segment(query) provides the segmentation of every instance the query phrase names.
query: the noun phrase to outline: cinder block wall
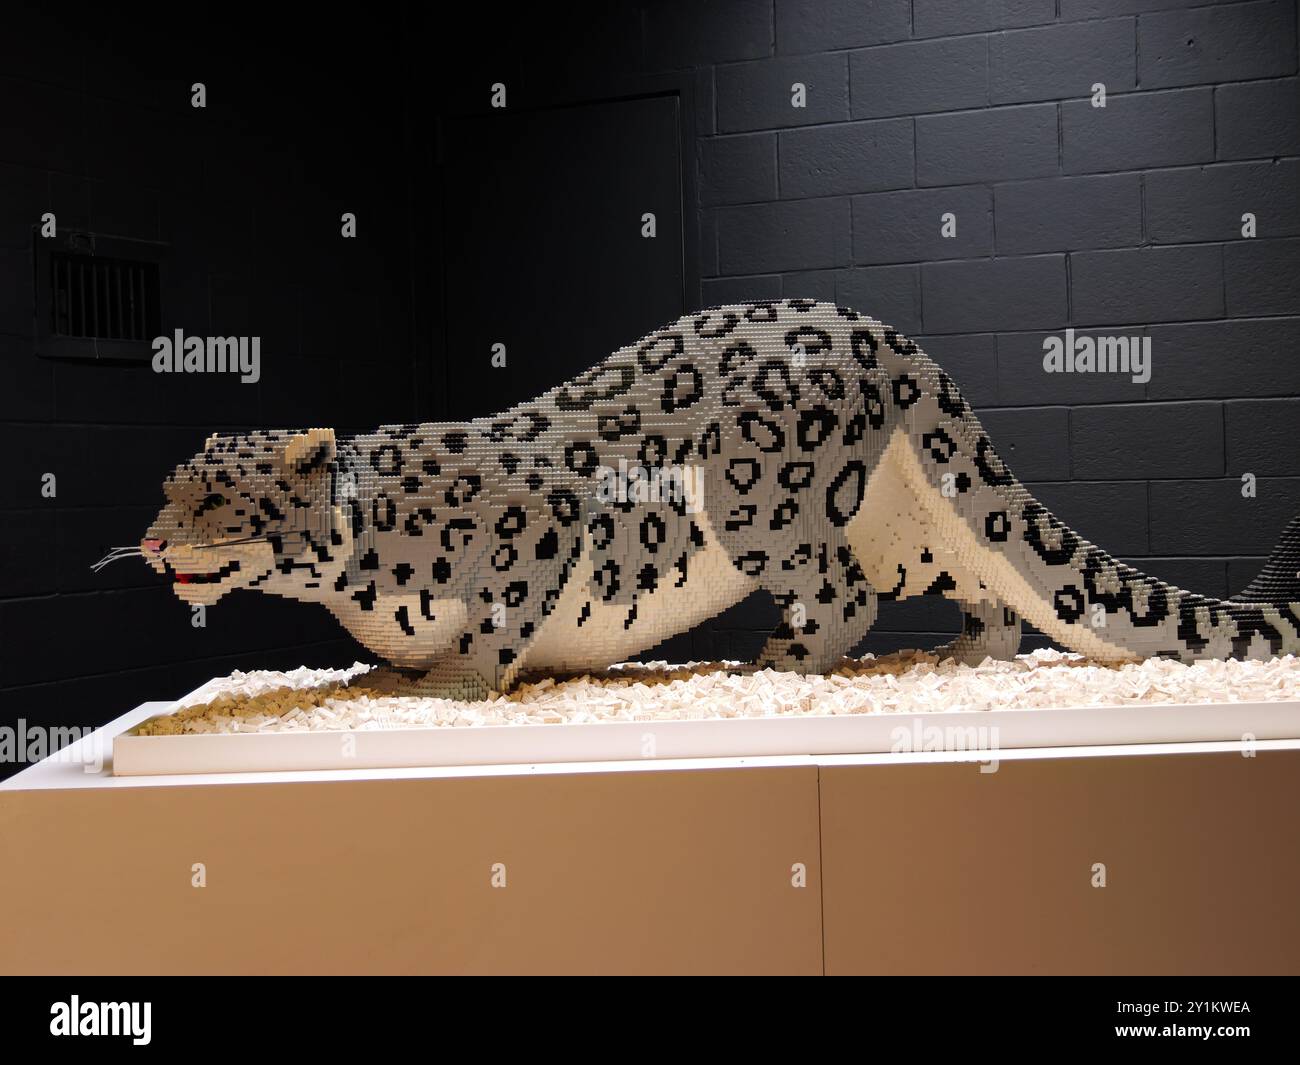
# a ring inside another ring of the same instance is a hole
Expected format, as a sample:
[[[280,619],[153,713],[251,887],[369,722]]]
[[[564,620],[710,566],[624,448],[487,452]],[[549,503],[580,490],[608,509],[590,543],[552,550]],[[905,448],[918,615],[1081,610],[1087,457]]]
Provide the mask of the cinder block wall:
[[[176,697],[230,670],[350,663],[359,649],[326,612],[268,596],[232,595],[194,628],[189,609],[138,559],[123,560],[95,574],[88,567],[111,546],[136,543],[160,507],[162,479],[214,431],[326,424],[348,433],[415,416],[428,367],[417,373],[411,326],[407,184],[402,166],[375,164],[404,148],[401,94],[371,79],[358,85],[336,81],[337,29],[297,26],[285,37],[270,24],[214,26],[200,37],[178,24],[108,7],[92,13],[31,3],[7,9],[0,41],[0,582],[0,725],[85,726],[100,723],[148,699]],[[33,341],[33,228],[49,210],[60,229],[167,243],[162,296],[164,333],[261,336],[261,380],[245,385],[234,375],[155,375],[149,365],[38,359]],[[341,240],[340,214],[358,213],[358,238]],[[190,107],[190,86],[198,80],[207,86],[208,108]],[[55,476],[53,499],[41,493],[46,473]],[[361,27],[349,47],[370,47]],[[22,767],[3,763],[0,777]]]
[[[811,296],[853,305],[910,334],[957,378],[1010,466],[1052,510],[1083,535],[1165,579],[1207,594],[1225,595],[1245,585],[1300,502],[1300,84],[1297,79],[1297,4],[1292,0],[1205,3],[1201,0],[738,0],[728,3],[646,3],[641,10],[645,66],[651,69],[691,68],[697,99],[701,300],[705,305],[750,298]],[[1153,370],[1147,384],[1109,374],[1047,374],[1042,367],[1044,337],[1070,327],[1093,334],[1151,337]],[[869,649],[936,642],[956,621],[951,604],[915,602],[884,609]],[[748,607],[723,618],[717,650],[754,644],[755,612]],[[1256,217],[1257,237],[1242,238],[1243,213]],[[1241,477],[1255,474],[1256,497],[1243,499]],[[795,82],[806,87],[806,107],[791,106]],[[944,214],[955,215],[955,237],[940,234]],[[1106,107],[1091,105],[1096,83],[1105,85]]]

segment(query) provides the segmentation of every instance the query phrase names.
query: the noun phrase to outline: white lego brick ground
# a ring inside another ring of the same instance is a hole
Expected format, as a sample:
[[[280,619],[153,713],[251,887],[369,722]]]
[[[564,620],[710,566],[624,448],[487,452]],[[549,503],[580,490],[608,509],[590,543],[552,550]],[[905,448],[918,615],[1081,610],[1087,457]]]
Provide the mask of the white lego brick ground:
[[[1006,661],[967,666],[916,653],[848,661],[833,674],[807,676],[714,663],[674,666],[663,663],[619,665],[601,673],[560,680],[544,679],[488,701],[472,702],[367,693],[364,665],[342,670],[238,673],[213,680],[179,702],[177,712],[148,721],[139,731],[144,735],[289,732],[720,719],[1167,705],[1198,705],[1300,701],[1300,661],[1293,656],[1267,661],[1205,661],[1190,665],[1160,659],[1116,667],[1091,665],[1078,655],[1041,651]]]

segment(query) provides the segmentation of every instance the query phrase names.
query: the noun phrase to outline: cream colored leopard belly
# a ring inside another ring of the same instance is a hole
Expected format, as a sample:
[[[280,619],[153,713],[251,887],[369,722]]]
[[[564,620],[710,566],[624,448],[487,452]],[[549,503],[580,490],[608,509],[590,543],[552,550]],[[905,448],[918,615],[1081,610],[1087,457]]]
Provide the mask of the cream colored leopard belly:
[[[702,511],[692,516],[705,534],[705,546],[691,557],[686,581],[678,588],[673,580],[665,581],[654,593],[641,599],[635,620],[625,628],[628,606],[604,604],[591,592],[592,553],[585,549],[570,575],[555,609],[543,624],[536,638],[524,653],[520,672],[572,672],[594,670],[625,660],[709,618],[740,601],[758,586],[756,581],[737,570],[714,535],[706,515]],[[589,616],[579,624],[585,605],[590,604]]]

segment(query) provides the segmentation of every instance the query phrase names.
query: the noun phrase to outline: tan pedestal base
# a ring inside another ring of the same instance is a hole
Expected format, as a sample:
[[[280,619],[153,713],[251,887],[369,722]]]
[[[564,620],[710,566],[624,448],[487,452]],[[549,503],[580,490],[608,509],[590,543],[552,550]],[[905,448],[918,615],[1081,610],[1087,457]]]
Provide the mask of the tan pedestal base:
[[[130,778],[41,763],[0,787],[0,971],[8,973],[843,973],[852,972],[1215,973],[1300,971],[1300,741],[1272,740],[1253,744],[1197,743],[1000,751],[995,772],[954,754],[891,754],[449,769],[399,769]]]

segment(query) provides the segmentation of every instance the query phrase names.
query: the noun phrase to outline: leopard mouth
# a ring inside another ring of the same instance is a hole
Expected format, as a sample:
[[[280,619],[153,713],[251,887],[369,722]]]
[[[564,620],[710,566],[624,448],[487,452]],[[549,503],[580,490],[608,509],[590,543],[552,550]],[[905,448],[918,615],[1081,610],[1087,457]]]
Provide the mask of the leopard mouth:
[[[176,582],[182,584],[213,584],[218,583],[241,569],[238,561],[232,561],[215,572],[201,573],[173,571]]]

